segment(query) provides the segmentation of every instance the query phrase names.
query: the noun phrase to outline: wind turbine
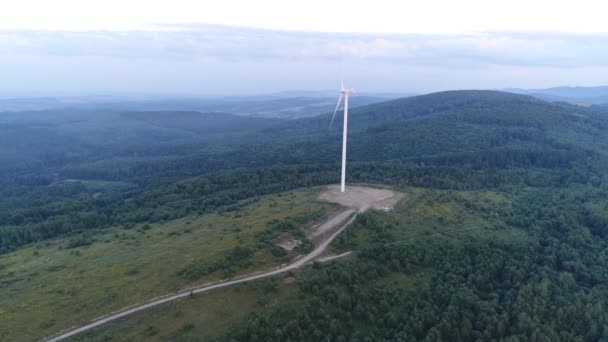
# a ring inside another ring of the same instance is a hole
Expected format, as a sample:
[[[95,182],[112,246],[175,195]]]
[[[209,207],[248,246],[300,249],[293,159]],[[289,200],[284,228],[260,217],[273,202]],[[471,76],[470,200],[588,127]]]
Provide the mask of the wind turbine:
[[[347,136],[348,114],[348,105],[349,95],[353,93],[355,89],[348,89],[344,88],[344,84],[342,80],[340,92],[340,96],[336,107],[331,120],[330,125],[330,129],[341,102],[344,97],[344,115],[343,132],[342,155],[341,178],[341,192],[345,192],[346,161]]]

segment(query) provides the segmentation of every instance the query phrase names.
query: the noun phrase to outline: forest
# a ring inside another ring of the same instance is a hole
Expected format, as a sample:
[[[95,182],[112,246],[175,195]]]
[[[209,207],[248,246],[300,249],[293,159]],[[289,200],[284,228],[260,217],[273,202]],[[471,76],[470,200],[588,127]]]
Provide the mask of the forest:
[[[530,341],[601,341],[608,337],[608,275],[605,233],[592,227],[605,226],[607,215],[606,189],[598,190],[588,186],[526,187],[510,208],[491,208],[499,222],[494,225],[498,231],[510,228],[526,231],[525,241],[516,243],[484,238],[474,234],[441,236],[394,243],[398,227],[380,214],[367,214],[359,219],[354,230],[340,240],[340,248],[358,250],[355,260],[328,265],[316,265],[317,269],[298,276],[300,297],[296,301],[269,312],[256,313],[218,340],[243,340],[247,335],[258,341],[304,340],[357,341],[394,340],[403,341],[458,341],[481,340]],[[380,286],[382,279],[398,279],[398,275],[427,279],[425,285],[411,288],[396,285]],[[358,246],[354,235],[366,231],[372,238],[364,245]],[[443,195],[442,202],[457,196]]]
[[[465,341],[483,340],[526,341],[597,341],[608,338],[608,173],[608,112],[601,106],[583,107],[565,103],[551,103],[527,96],[491,91],[452,91],[390,101],[353,108],[349,140],[349,182],[382,184],[398,188],[417,187],[447,193],[462,191],[494,191],[511,199],[508,209],[471,203],[467,209],[496,222],[496,230],[515,230],[525,235],[523,241],[513,243],[466,234],[393,244],[401,223],[379,214],[363,214],[350,232],[338,240],[337,251],[356,250],[350,261],[319,265],[298,274],[298,298],[272,311],[254,313],[217,339],[223,340],[285,341],[289,340],[368,341],[388,340]],[[292,120],[269,119],[188,112],[70,112],[52,110],[39,112],[2,114],[0,156],[5,161],[0,168],[0,253],[8,253],[34,242],[86,232],[93,235],[110,227],[125,227],[162,222],[196,213],[232,211],[238,201],[297,188],[336,183],[339,176],[340,124],[328,129],[330,114]],[[408,289],[398,286],[377,286],[378,282],[403,276],[420,278],[420,284]],[[235,250],[229,262],[246,256],[247,250]],[[183,271],[188,278],[209,269]],[[369,237],[364,242],[355,238],[358,233]],[[428,201],[446,201],[439,196]]]

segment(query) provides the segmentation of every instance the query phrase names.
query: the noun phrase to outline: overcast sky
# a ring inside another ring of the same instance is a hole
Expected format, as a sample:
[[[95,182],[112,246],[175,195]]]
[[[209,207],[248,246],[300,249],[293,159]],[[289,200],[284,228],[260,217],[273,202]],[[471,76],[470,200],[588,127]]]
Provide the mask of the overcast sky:
[[[462,0],[458,1],[319,1],[315,0],[297,1],[207,1],[138,1],[92,0],[84,1],[6,0],[0,12],[0,97],[25,94],[40,95],[114,93],[154,93],[198,95],[261,93],[298,89],[311,90],[336,88],[343,77],[347,84],[363,92],[426,92],[449,89],[522,87],[535,88],[562,85],[608,85],[608,7],[600,1],[519,1]]]

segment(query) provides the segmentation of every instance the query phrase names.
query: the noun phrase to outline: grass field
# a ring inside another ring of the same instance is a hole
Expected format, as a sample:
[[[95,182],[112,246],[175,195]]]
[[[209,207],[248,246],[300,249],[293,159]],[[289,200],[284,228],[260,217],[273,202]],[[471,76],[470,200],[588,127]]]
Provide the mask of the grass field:
[[[378,212],[371,215],[370,219],[377,221],[378,230],[372,231],[365,229],[359,229],[357,224],[340,236],[332,246],[332,253],[340,253],[350,250],[355,250],[367,246],[372,242],[377,243],[394,243],[405,242],[420,239],[427,239],[437,235],[461,237],[471,235],[509,242],[515,242],[525,238],[525,233],[516,229],[505,229],[502,216],[509,211],[511,206],[510,200],[503,195],[495,192],[479,191],[443,191],[412,188],[407,190],[411,195],[405,200],[400,202],[393,211],[387,214]]]
[[[291,301],[297,291],[295,278],[288,275],[235,286],[197,295],[161,306],[142,313],[135,314],[113,323],[69,339],[69,341],[185,341],[198,341],[210,339],[220,332],[227,330],[235,322],[242,321],[250,314],[257,311],[270,310],[286,301]]]
[[[280,307],[301,308],[306,307],[306,298],[296,285],[311,272],[316,272],[312,266],[294,274],[266,280],[223,289],[138,313],[92,330],[71,340],[78,341],[138,341],[142,340],[159,341],[189,341],[212,340],[218,336],[223,336],[231,327],[244,325],[250,314],[267,315]],[[385,240],[389,243],[402,240],[433,238],[434,234],[465,239],[469,235],[491,239],[498,239],[515,243],[523,241],[525,235],[519,230],[501,227],[500,215],[510,208],[510,200],[503,195],[492,192],[448,192],[419,189],[408,189],[409,200],[401,202],[392,213],[377,212],[368,214],[383,227],[382,231],[370,231],[355,223],[336,241],[338,245],[332,248],[335,253],[347,250],[356,250]],[[429,283],[432,270],[418,268],[411,275],[392,273],[379,280],[375,285],[384,288],[398,288],[406,291]],[[330,262],[356,262],[356,254]]]
[[[280,308],[288,307],[292,310],[306,310],[307,298],[303,297],[297,283],[311,272],[316,272],[311,266],[294,274],[281,275],[276,277],[235,286],[197,295],[149,310],[135,314],[68,339],[72,342],[89,341],[93,342],[102,341],[192,341],[223,340],[227,332],[236,324],[245,324],[251,314],[269,314]],[[410,289],[429,281],[427,273],[421,272],[416,275],[390,274],[375,285],[380,287]],[[350,262],[346,259],[330,262]]]
[[[192,285],[268,267],[285,261],[288,255],[281,258],[273,256],[268,245],[260,242],[259,237],[272,220],[282,221],[293,217],[316,217],[324,215],[332,209],[331,205],[317,201],[319,187],[261,197],[235,211],[194,216],[160,224],[139,226],[132,229],[118,228],[107,229],[90,236],[60,238],[26,247],[14,252],[0,256],[0,341],[32,341],[121,308]],[[220,261],[238,246],[253,252],[229,270],[219,270],[194,279],[180,275],[179,270],[189,266]]]

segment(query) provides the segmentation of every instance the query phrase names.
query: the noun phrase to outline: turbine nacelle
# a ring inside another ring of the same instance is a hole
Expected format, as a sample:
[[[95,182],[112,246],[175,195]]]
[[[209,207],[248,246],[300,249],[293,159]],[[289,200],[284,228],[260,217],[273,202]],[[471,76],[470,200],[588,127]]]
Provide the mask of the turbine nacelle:
[[[342,81],[341,85],[340,94],[336,107],[332,116],[332,117],[329,128],[331,128],[333,124],[334,119],[337,112],[344,96],[347,96],[355,92],[353,88],[348,89],[344,88],[344,84]]]
[[[354,93],[354,89],[353,88],[347,89],[344,87],[344,84],[342,80],[340,92],[342,94],[350,94]]]

